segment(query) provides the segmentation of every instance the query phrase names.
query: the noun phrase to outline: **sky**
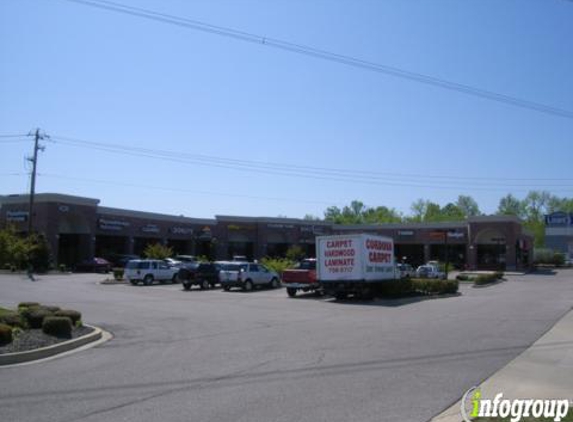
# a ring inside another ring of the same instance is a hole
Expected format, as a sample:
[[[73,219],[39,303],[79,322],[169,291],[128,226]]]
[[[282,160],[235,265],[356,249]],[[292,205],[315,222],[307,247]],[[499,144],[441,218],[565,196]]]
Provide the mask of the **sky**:
[[[38,159],[37,192],[54,192],[100,199],[103,206],[205,218],[223,215],[304,217],[307,213],[320,217],[329,205],[343,206],[356,199],[370,206],[386,205],[408,215],[412,202],[422,197],[444,205],[461,194],[473,196],[486,214],[495,212],[500,198],[509,193],[523,198],[530,189],[545,189],[559,196],[573,196],[573,118],[541,112],[365,69],[241,40],[61,0],[0,0],[0,195],[27,193],[33,137],[10,138],[39,128],[47,135]],[[565,0],[385,0],[116,0],[124,4],[311,47],[565,110],[573,113],[573,2]]]

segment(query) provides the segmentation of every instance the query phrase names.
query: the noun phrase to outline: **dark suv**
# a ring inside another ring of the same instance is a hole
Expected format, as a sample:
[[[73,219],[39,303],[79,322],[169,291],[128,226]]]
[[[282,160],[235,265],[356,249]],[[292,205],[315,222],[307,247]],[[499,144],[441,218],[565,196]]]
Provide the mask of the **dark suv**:
[[[179,270],[178,277],[182,283],[185,290],[190,290],[193,285],[198,285],[202,289],[206,289],[213,288],[219,281],[219,277],[220,265],[213,263],[201,263],[194,267],[183,267]]]

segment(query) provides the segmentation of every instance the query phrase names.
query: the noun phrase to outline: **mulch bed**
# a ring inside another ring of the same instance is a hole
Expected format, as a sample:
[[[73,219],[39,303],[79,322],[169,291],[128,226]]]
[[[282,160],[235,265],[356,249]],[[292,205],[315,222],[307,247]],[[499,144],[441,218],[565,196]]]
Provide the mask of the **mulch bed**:
[[[21,332],[17,338],[16,338],[10,343],[4,346],[0,346],[0,354],[19,352],[27,351],[56,344],[71,339],[65,338],[60,338],[44,334],[41,329],[29,329]],[[72,339],[80,337],[94,331],[94,328],[84,326],[77,328],[73,328],[72,333]]]

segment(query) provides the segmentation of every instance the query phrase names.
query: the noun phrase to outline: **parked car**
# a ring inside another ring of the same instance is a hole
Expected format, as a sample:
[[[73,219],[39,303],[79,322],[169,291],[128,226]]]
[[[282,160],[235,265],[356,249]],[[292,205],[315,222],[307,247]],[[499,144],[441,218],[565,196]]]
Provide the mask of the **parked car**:
[[[423,278],[445,279],[445,273],[440,271],[439,268],[433,265],[423,265],[419,267],[418,267],[416,271],[416,277]]]
[[[197,262],[197,260],[196,256],[190,255],[177,255],[173,258],[176,260],[182,262]]]
[[[94,257],[95,258],[85,260],[75,265],[75,272],[90,272],[103,273],[107,273],[111,271],[112,266],[110,262],[102,258]]]
[[[150,285],[155,281],[164,282],[169,281],[174,282],[178,282],[177,276],[179,269],[175,267],[170,267],[167,263],[162,260],[143,259],[141,260],[132,260],[127,263],[125,269],[124,276],[131,284],[136,285],[141,282],[146,285]]]
[[[289,297],[295,297],[298,290],[302,290],[303,292],[316,291],[321,292],[320,285],[317,280],[316,275],[316,259],[304,259],[294,268],[283,271],[282,276],[282,281],[286,288],[287,293]]]
[[[225,291],[229,291],[232,287],[239,287],[246,291],[250,291],[259,286],[266,286],[274,288],[280,287],[280,279],[278,274],[262,265],[257,263],[238,263],[229,263],[222,266],[220,273],[220,281],[222,286]]]
[[[182,283],[185,290],[190,290],[193,285],[199,285],[201,289],[208,289],[213,287],[220,282],[219,277],[219,273],[221,269],[221,265],[217,263],[200,263],[194,267],[181,267],[178,272],[178,280]]]
[[[183,261],[178,260],[173,258],[165,258],[164,261],[169,265],[173,267],[180,267],[183,262]]]
[[[140,259],[140,256],[131,254],[114,254],[109,256],[107,260],[111,263],[113,267],[125,267],[125,266],[129,260]]]
[[[400,263],[396,265],[397,275],[401,278],[410,278],[416,276],[416,270],[411,266],[413,265],[402,263]]]

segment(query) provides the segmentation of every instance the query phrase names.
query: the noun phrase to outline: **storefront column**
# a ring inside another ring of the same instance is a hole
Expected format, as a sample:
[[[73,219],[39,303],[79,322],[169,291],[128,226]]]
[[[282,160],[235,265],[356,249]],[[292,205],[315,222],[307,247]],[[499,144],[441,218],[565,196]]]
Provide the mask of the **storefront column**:
[[[431,260],[431,252],[430,254],[431,246],[428,244],[424,244],[424,263],[426,263]]]
[[[470,244],[467,248],[467,265],[469,270],[476,270],[477,268],[477,247],[474,245]]]

